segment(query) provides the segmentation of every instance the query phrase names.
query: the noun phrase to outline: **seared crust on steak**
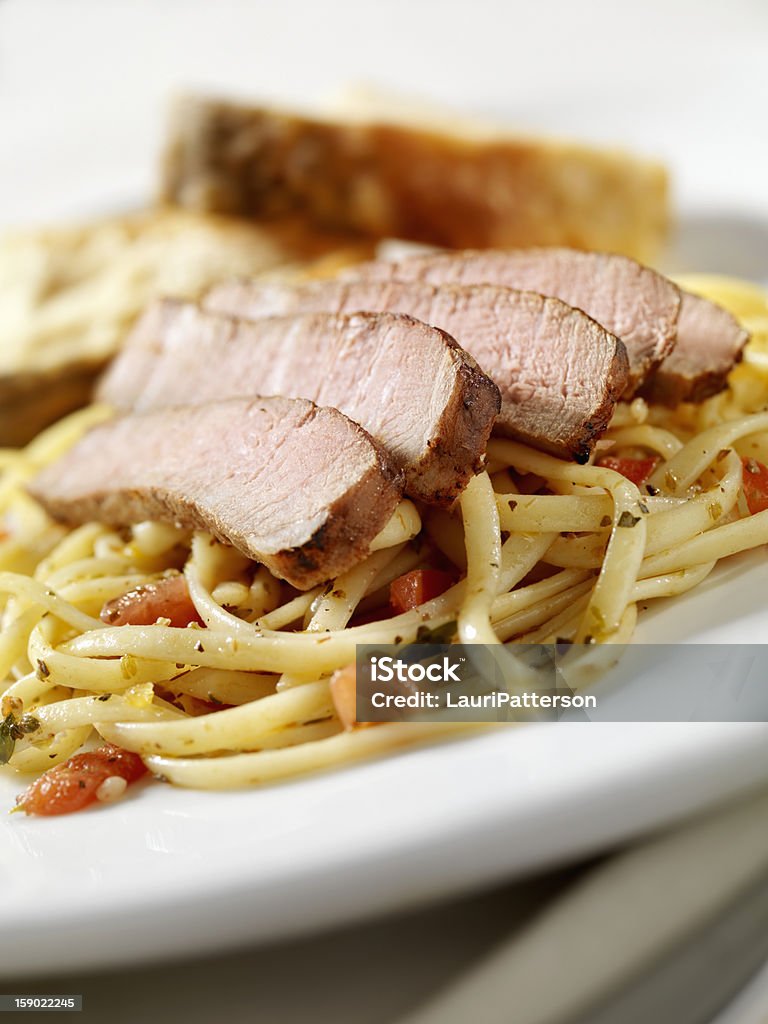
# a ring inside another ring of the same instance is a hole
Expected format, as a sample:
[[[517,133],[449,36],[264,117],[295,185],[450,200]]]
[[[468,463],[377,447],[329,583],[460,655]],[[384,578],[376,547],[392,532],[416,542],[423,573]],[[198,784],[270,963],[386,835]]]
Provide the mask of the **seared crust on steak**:
[[[700,402],[724,389],[727,385],[728,374],[741,359],[749,334],[727,310],[705,298],[683,291],[676,346],[645,383],[640,393],[651,401],[672,407],[682,402]]]

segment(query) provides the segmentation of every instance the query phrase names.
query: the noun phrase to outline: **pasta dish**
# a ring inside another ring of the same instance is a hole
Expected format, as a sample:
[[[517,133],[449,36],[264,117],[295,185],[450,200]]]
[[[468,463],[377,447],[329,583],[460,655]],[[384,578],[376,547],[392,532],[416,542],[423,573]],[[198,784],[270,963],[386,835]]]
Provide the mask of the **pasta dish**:
[[[362,550],[328,579],[317,554],[289,561],[253,541],[241,542],[195,501],[192,517],[172,513],[123,522],[106,499],[72,496],[72,466],[92,436],[113,459],[111,428],[116,402],[107,396],[51,426],[24,448],[0,451],[0,562],[2,717],[0,757],[16,773],[46,773],[100,740],[138,758],[129,770],[98,774],[87,792],[112,800],[145,768],[172,784],[210,789],[265,783],[348,763],[469,728],[457,723],[385,723],[365,728],[354,720],[354,665],[356,644],[412,642],[429,635],[471,643],[624,643],[631,640],[641,609],[652,600],[680,595],[699,585],[721,559],[768,542],[768,309],[763,289],[731,279],[689,276],[675,283],[727,310],[751,337],[718,393],[670,404],[663,393],[630,389],[634,362],[606,348],[609,411],[578,452],[567,437],[536,442],[534,427],[518,418],[502,422],[509,399],[480,344],[476,352],[452,327],[430,319],[456,339],[501,388],[501,418],[449,499],[426,494],[426,471],[418,478],[401,455],[395,495],[387,489],[395,471],[384,473],[375,501],[382,512]],[[134,443],[141,452],[160,417],[178,415],[169,399],[169,410],[148,406]],[[317,315],[305,306],[264,309],[268,318]],[[183,456],[182,420],[174,420],[173,444]],[[338,317],[350,313],[350,301],[331,308]],[[68,466],[66,486],[49,474]],[[140,486],[126,476],[121,495]],[[211,301],[208,316],[227,313]],[[55,813],[28,801],[23,809]],[[335,404],[307,393],[318,406]]]

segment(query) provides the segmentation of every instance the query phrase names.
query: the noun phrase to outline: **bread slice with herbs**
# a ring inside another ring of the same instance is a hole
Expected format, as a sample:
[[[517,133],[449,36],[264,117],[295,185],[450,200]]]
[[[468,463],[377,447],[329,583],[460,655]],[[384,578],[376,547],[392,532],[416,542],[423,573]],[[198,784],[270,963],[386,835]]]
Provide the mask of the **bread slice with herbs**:
[[[668,227],[667,175],[660,165],[622,153],[568,142],[522,136],[496,130],[435,127],[379,115],[328,119],[199,96],[188,96],[177,101],[172,112],[161,187],[163,201],[192,209],[260,218],[297,213],[326,228],[352,230],[376,238],[393,237],[454,248],[519,247],[535,245],[558,245],[618,252],[648,260],[657,252]]]

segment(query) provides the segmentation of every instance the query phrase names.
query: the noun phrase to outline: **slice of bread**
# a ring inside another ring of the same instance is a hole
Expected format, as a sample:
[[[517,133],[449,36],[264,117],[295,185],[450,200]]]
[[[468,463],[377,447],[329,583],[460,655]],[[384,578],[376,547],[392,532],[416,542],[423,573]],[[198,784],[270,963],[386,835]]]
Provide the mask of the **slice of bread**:
[[[435,128],[393,119],[363,120],[359,115],[336,120],[317,118],[190,95],[178,101],[173,110],[163,168],[162,199],[191,209],[259,217],[298,213],[327,228],[358,231],[374,238],[393,237],[456,248],[556,245],[616,251],[647,260],[654,257],[666,233],[668,221],[667,177],[663,167],[624,154],[568,143],[528,138],[493,131]]]
[[[254,275],[279,268],[281,273],[296,272],[308,264],[325,272],[372,254],[370,247],[309,229],[293,220],[263,226],[185,211],[162,211],[100,221],[82,226],[11,234],[0,240],[0,445],[22,445],[46,425],[87,401],[95,377],[117,350],[130,325],[150,300],[160,294],[195,299],[216,281],[235,275]]]

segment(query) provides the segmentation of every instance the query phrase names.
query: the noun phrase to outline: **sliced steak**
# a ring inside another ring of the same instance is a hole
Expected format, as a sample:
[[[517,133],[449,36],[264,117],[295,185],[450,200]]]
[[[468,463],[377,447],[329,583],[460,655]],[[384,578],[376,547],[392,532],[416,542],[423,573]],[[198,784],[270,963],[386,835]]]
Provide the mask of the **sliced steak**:
[[[128,334],[119,353],[109,366],[100,380],[94,394],[95,401],[107,403],[121,410],[128,410],[134,407],[164,350],[164,340],[171,329],[178,311],[186,304],[181,300],[159,299],[149,304]]]
[[[150,307],[101,384],[100,398],[118,407],[145,409],[263,393],[309,399],[320,405],[338,408],[378,440],[404,474],[408,494],[429,503],[451,504],[479,468],[501,402],[498,389],[449,335],[407,316],[387,313],[343,315],[321,313],[251,322],[203,311],[195,305],[167,300]]]
[[[673,407],[682,402],[700,402],[726,388],[728,373],[740,359],[749,334],[727,310],[704,298],[683,291],[676,346],[645,383],[640,393],[649,400]]]
[[[541,449],[568,458],[586,462],[597,438],[603,433],[627,381],[627,356],[623,344],[583,313],[553,298],[492,285],[438,287],[424,282],[385,281],[327,281],[295,286],[252,282],[236,282],[215,287],[205,300],[208,308],[254,318],[272,315],[317,311],[352,312],[360,309],[406,313],[449,332],[499,386],[503,405],[495,429]]]
[[[419,255],[395,262],[377,261],[350,268],[349,279],[421,280],[434,284],[472,284],[489,283],[551,295],[585,312],[624,342],[629,356],[630,374],[624,397],[632,397],[650,373],[671,351],[675,342],[680,295],[675,285],[660,274],[624,256],[559,248],[473,251]]]
[[[336,410],[317,407],[309,401],[274,398],[233,399],[200,406],[178,407],[118,417],[91,430],[68,453],[42,471],[30,485],[31,492],[55,518],[73,524],[96,520],[120,527],[152,518],[208,530],[302,590],[346,571],[366,554],[371,542],[387,522],[400,498],[399,476],[367,433]]]

